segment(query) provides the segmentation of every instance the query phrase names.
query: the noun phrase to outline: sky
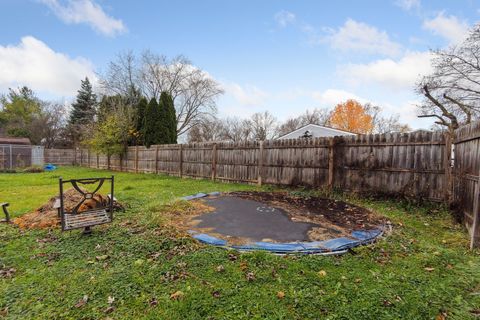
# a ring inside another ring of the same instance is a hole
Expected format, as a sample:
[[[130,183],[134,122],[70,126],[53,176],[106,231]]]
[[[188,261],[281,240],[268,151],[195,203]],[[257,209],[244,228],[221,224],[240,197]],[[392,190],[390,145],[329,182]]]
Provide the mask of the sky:
[[[153,0],[0,0],[0,93],[16,87],[26,85],[33,89],[41,98],[64,102],[72,101],[80,85],[80,80],[87,76],[95,82],[111,61],[120,53],[131,50],[138,53],[146,49],[171,57],[182,54],[221,84],[226,93],[217,101],[220,116],[247,117],[256,112],[268,110],[281,121],[314,108],[333,107],[338,103],[351,98],[381,106],[386,114],[399,114],[401,121],[416,129],[430,127],[433,120],[416,118],[416,107],[422,98],[414,92],[415,83],[421,75],[430,73],[430,50],[443,48],[460,43],[465,36],[468,28],[480,20],[480,0],[345,0],[331,1],[309,0],[202,0],[157,1]]]

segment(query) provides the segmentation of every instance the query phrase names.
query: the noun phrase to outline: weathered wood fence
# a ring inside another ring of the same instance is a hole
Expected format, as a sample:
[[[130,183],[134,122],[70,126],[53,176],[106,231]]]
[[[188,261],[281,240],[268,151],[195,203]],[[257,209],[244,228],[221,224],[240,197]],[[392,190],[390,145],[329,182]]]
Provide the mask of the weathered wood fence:
[[[464,215],[466,224],[472,236],[472,246],[480,246],[479,224],[480,204],[480,122],[459,129],[452,138],[447,132],[418,131],[414,133],[347,136],[328,138],[285,140],[253,141],[240,143],[225,142],[169,145],[157,145],[146,148],[141,146],[129,147],[124,155],[108,158],[85,149],[71,150],[46,150],[46,161],[61,164],[75,164],[95,168],[130,172],[161,173],[183,177],[208,178],[213,180],[252,183],[336,188],[341,190],[399,195],[441,202],[455,203]],[[455,161],[452,168],[452,155]]]
[[[453,187],[453,199],[460,212],[464,218],[465,224],[471,235],[471,247],[480,247],[480,122],[476,122],[456,130],[455,137],[453,141],[454,145]]]

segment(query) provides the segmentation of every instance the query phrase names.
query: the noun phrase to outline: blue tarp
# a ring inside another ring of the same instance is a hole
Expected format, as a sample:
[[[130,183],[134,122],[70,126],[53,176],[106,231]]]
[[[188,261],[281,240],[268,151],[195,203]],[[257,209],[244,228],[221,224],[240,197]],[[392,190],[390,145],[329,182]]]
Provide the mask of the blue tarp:
[[[372,230],[357,230],[352,232],[351,236],[356,239],[363,241],[367,241],[367,242],[372,240],[379,236],[382,232],[382,230],[378,229],[374,229]]]
[[[51,164],[47,164],[44,166],[44,170],[47,171],[52,171],[57,169],[57,167],[55,165]]]
[[[343,237],[339,238],[336,238],[324,241],[321,243],[321,247],[328,249],[330,251],[341,250],[345,249],[352,248],[359,245],[360,241],[347,238]]]
[[[194,238],[204,243],[217,246],[225,246],[227,243],[227,241],[211,236],[207,234],[194,234],[193,237]]]
[[[198,193],[194,195],[190,195],[188,196],[182,197],[183,200],[187,200],[187,201],[196,199],[201,198],[209,196],[208,195],[204,193]]]

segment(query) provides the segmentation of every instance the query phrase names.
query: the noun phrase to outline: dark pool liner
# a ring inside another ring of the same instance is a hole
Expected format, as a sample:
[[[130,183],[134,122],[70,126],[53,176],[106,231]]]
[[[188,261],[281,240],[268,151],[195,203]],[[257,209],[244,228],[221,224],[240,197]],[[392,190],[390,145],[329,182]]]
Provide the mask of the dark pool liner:
[[[255,242],[250,244],[240,245],[228,245],[228,241],[203,233],[199,233],[190,229],[192,237],[203,243],[219,247],[236,249],[242,251],[267,251],[282,254],[294,253],[317,254],[345,253],[348,249],[374,242],[377,238],[383,234],[383,229],[372,229],[370,230],[356,230],[351,233],[350,237],[344,237],[334,238],[322,241],[301,242],[287,243],[259,242]],[[183,197],[184,200],[191,200],[211,196],[216,196],[220,194],[219,192],[213,192],[208,194],[203,193],[199,193],[195,195]]]

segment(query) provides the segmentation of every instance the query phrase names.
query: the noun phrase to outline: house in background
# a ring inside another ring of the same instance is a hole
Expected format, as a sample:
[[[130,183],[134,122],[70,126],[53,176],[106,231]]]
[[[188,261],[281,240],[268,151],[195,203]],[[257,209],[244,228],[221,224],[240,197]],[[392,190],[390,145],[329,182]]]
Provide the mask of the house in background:
[[[352,135],[356,135],[356,134],[349,132],[328,127],[318,125],[314,124],[309,124],[302,127],[282,136],[278,137],[279,140],[284,139],[289,139],[306,138],[329,137],[337,136]]]

